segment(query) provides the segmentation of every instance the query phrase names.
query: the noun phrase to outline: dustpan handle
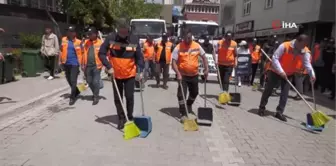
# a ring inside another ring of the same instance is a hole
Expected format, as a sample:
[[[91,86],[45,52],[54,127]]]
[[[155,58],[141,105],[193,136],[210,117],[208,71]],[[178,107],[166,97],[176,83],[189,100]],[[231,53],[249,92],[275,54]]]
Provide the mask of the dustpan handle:
[[[142,109],[142,116],[145,116],[144,102],[143,97],[143,91],[142,93],[143,89],[143,84],[142,80],[139,80],[140,90],[141,105]]]
[[[220,86],[220,88],[223,92],[223,89],[221,77],[218,64],[216,62],[217,66],[216,64],[217,69],[217,73]]]
[[[207,88],[206,90],[207,84],[206,86],[207,79],[205,79],[204,82],[204,106],[206,109],[207,95]]]
[[[317,110],[316,101],[315,94],[314,83],[311,83],[312,93],[313,100],[314,106],[314,110]]]
[[[186,115],[188,115],[189,110],[188,109],[186,101],[186,99],[183,88],[182,84],[182,80],[177,82],[179,82],[179,85],[181,89],[183,99],[185,107]]]
[[[114,76],[112,74],[111,78],[112,76],[112,81],[115,87],[116,92],[121,103],[124,115],[125,115],[127,121],[129,121],[129,119],[127,115],[125,105],[124,107],[123,103],[119,90]]]
[[[314,112],[315,110],[306,100],[295,87],[288,79],[288,77],[286,80],[287,82],[294,90],[300,97],[310,109]],[[262,53],[266,56],[269,61],[272,62],[272,59],[267,55],[263,49],[261,49]]]
[[[235,93],[237,93],[237,85],[239,81],[239,79],[237,75],[236,68],[233,68],[235,73],[235,81],[234,86],[235,84],[234,88],[235,86]]]

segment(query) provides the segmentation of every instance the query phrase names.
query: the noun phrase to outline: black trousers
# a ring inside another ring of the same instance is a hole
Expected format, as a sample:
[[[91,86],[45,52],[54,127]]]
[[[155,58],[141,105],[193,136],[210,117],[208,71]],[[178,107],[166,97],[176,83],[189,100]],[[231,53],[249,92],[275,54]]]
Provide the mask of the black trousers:
[[[70,97],[71,99],[75,99],[79,94],[80,92],[77,87],[77,81],[79,73],[79,66],[68,65],[64,65],[65,75],[66,79],[68,83],[71,88],[71,92]]]
[[[325,72],[324,74],[323,71],[323,67],[320,67],[314,66],[315,76],[316,74],[316,80],[314,84],[314,88],[317,89],[320,87],[323,88],[325,87],[323,83],[325,75],[324,77]]]
[[[252,75],[251,79],[250,84],[253,85],[256,72],[258,68],[258,65],[260,64],[257,63],[253,64],[252,64],[251,68],[252,66]]]
[[[182,80],[181,83],[182,87],[179,84],[177,92],[177,96],[179,104],[179,110],[182,115],[186,115],[186,110],[182,94],[182,90],[181,88],[183,88],[184,96],[187,97],[187,92],[189,92],[189,95],[187,99],[186,97],[188,109],[190,109],[196,98],[198,94],[199,90],[198,84],[199,80],[198,79],[198,75],[194,76],[182,76]],[[192,110],[188,110],[190,111]]]
[[[219,65],[219,71],[222,84],[223,87],[222,88],[223,91],[227,91],[229,90],[230,78],[231,75],[233,70],[233,67],[229,66],[227,66]]]
[[[47,70],[48,68],[48,70],[50,74],[50,76],[54,77],[55,71],[55,63],[56,57],[54,56],[44,56],[44,62],[45,60],[44,65]]]
[[[169,64],[163,63],[159,62],[161,63],[156,63],[156,80],[157,84],[160,84],[160,76],[162,72],[163,78],[163,85],[167,85],[167,84],[169,77]]]
[[[265,89],[263,92],[260,103],[259,108],[261,109],[265,109],[268,102],[269,97],[271,96],[274,88],[278,85],[278,84],[280,80],[281,90],[281,91],[279,103],[276,109],[277,112],[282,114],[284,112],[288,97],[288,94],[291,87],[290,86],[287,81],[274,72],[272,71],[268,71],[267,76],[268,80],[266,84]],[[288,76],[289,81],[293,76]]]
[[[116,79],[117,88],[118,88],[121,98],[122,101],[120,101],[120,100],[117,93],[116,88],[112,82],[114,94],[114,100],[117,111],[118,116],[119,120],[125,120],[125,114],[124,114],[122,106],[123,97],[124,95],[126,99],[126,103],[127,115],[129,119],[129,120],[133,120],[134,101],[134,93],[135,81],[135,77],[130,77],[132,78],[122,79]]]
[[[331,93],[331,97],[334,98],[335,98],[335,73],[333,73],[331,79],[331,83],[330,81],[331,85],[330,87]]]
[[[99,95],[100,87],[101,75],[101,70],[97,69],[97,67],[95,66],[88,66],[85,70],[85,72],[86,80],[92,92],[94,97],[98,97]]]
[[[262,61],[259,66],[260,68],[260,86],[263,87],[264,87],[265,79],[265,71],[264,70],[266,62],[264,61],[265,62]]]

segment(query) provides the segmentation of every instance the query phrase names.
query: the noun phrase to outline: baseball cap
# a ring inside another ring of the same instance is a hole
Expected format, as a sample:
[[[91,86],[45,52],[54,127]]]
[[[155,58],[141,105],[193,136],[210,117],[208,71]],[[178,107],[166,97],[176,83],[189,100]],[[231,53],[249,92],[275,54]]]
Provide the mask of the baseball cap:
[[[163,32],[165,33],[161,33],[163,34],[161,35],[166,37],[167,35],[167,33]]]
[[[87,32],[89,34],[93,33],[97,33],[97,29],[94,27],[90,27]]]
[[[239,44],[240,46],[247,45],[247,42],[244,40],[242,40]]]

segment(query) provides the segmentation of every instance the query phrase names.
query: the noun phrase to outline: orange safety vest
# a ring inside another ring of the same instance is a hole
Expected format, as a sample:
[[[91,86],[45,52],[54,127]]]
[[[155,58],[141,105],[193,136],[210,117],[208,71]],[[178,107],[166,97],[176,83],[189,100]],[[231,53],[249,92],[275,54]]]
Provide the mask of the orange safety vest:
[[[283,43],[285,48],[285,50],[282,56],[279,61],[284,71],[287,75],[292,75],[297,72],[299,71],[303,72],[303,70],[302,55],[296,55],[296,57],[293,53],[293,49],[291,46],[291,41],[289,41]],[[306,46],[304,49],[305,52],[310,52],[308,48]],[[277,72],[276,70],[272,68],[273,72]]]
[[[171,62],[172,55],[171,52],[172,54],[171,50],[173,46],[173,44],[171,42],[167,41],[166,44],[165,48],[166,64],[170,64]],[[155,60],[158,64],[159,62],[163,48],[161,41],[157,44],[157,50]]]
[[[201,46],[197,43],[193,41],[192,42],[189,46],[182,42],[176,46],[178,50],[178,60],[177,65],[179,70],[182,75],[189,76],[194,76],[198,75],[199,60],[200,52],[200,48]]]
[[[84,49],[83,59],[82,63],[85,67],[87,65],[88,55],[89,57],[88,53],[89,49],[93,44],[94,48],[95,57],[95,61],[97,68],[97,69],[101,69],[103,66],[101,60],[99,58],[98,54],[101,44],[102,46],[102,41],[99,39],[96,40],[92,42],[91,40],[85,40],[83,45]]]
[[[135,56],[137,44],[126,44],[113,41],[110,41],[110,53],[109,60],[114,70],[114,74],[115,78],[120,79],[125,79],[129,78],[137,76],[136,75],[136,68]],[[125,48],[125,52],[123,54],[119,55],[117,54],[117,50],[118,52],[123,48]]]
[[[235,50],[236,46],[237,48],[237,43],[235,41],[231,40],[231,42],[229,46],[227,46],[224,40],[220,40],[218,43],[218,63],[219,65],[230,66],[234,66],[235,62],[236,55]]]
[[[320,53],[320,44],[316,44],[314,47],[314,53],[313,58],[313,62],[315,62],[319,59]]]
[[[154,45],[149,43],[149,42],[146,41],[144,44],[143,48],[144,60],[153,60],[154,56]]]
[[[260,51],[261,47],[258,45],[257,45],[253,48],[252,44],[251,46],[250,44],[250,49],[252,61],[252,64],[257,64],[259,61],[261,57],[261,53]]]
[[[67,37],[63,37],[62,40],[61,49],[61,53],[60,60],[62,64],[65,64],[67,60],[68,52],[67,54],[68,44],[68,39]],[[76,38],[73,40],[74,44],[75,50],[79,64],[82,64],[82,55],[81,40],[80,40]]]

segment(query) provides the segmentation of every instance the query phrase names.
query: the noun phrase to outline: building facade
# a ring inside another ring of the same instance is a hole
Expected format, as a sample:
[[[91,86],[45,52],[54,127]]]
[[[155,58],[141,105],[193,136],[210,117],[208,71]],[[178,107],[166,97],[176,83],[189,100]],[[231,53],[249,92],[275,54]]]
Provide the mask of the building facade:
[[[236,0],[235,19],[235,37],[238,38],[253,38],[251,37],[266,38],[272,35],[277,35],[280,40],[284,40],[289,37],[293,37],[294,34],[301,33],[305,33],[313,37],[311,42],[317,41],[325,37],[329,37],[334,35],[333,31],[335,22],[335,0]],[[274,28],[274,24],[277,24],[283,21],[289,23],[295,23],[299,28]]]
[[[185,19],[190,20],[194,20],[198,21],[203,20],[209,20],[214,21],[218,23],[219,21],[219,15],[220,1],[218,0],[194,0],[192,1],[188,0],[190,1],[185,1],[183,12]]]
[[[236,3],[235,0],[222,0],[221,2],[220,0],[219,25],[222,27],[224,27],[224,30],[227,31],[232,31],[234,30],[235,20],[235,8]]]
[[[24,7],[27,7],[39,9],[46,9],[52,12],[60,12],[60,10],[59,5],[61,1],[59,0],[0,0],[0,4],[16,5]]]

